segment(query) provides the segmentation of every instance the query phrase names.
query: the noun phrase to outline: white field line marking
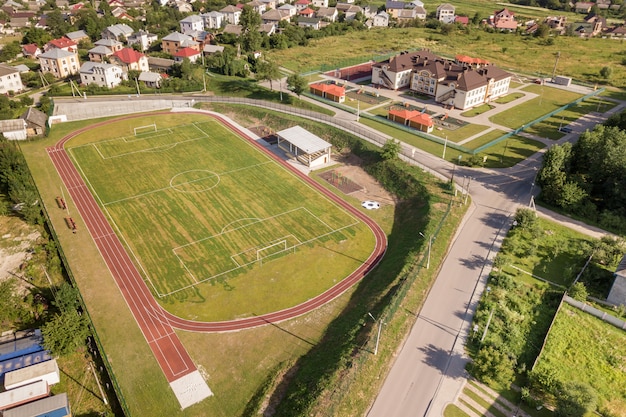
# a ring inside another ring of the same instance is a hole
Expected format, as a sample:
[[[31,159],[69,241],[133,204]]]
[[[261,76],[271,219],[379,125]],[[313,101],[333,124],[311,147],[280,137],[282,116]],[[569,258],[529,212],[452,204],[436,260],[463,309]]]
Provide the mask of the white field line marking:
[[[117,235],[120,240],[124,242],[125,248],[135,261],[137,266],[141,273],[143,278],[153,289],[154,293],[159,294],[159,298],[161,296],[146,270],[138,257],[134,252],[132,248],[111,214],[94,188],[91,184],[81,165],[80,165],[78,161],[74,156],[75,165],[81,173],[93,196],[100,204],[111,226],[117,231]]]

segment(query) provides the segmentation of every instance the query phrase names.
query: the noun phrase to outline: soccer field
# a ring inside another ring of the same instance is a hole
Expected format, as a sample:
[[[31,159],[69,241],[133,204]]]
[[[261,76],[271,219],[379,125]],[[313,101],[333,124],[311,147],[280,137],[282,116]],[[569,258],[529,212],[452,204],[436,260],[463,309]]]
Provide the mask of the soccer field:
[[[224,320],[266,313],[299,304],[333,286],[366,260],[374,246],[374,236],[364,224],[320,194],[269,157],[213,119],[201,116],[185,120],[185,124],[176,124],[174,116],[166,116],[148,124],[136,119],[127,136],[112,138],[98,137],[97,131],[69,143],[66,148],[137,265],[153,293],[165,308],[181,317],[202,320]]]

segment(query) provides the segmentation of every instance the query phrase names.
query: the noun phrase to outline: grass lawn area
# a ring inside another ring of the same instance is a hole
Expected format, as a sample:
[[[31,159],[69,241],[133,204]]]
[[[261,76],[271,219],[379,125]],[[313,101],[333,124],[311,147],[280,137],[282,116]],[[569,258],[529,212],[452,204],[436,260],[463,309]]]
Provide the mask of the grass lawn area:
[[[486,103],[481,105],[480,105],[462,113],[461,112],[461,116],[468,117],[474,117],[476,116],[484,113],[495,108],[495,107]]]
[[[487,149],[484,153],[488,158],[485,166],[489,168],[500,168],[509,167],[521,162],[545,147],[543,143],[535,140],[519,136],[511,136],[509,139],[502,141]]]
[[[421,48],[428,48],[435,53],[449,57],[461,54],[485,59],[506,70],[516,71],[533,76],[544,76],[551,73],[556,53],[561,52],[558,67],[558,73],[589,82],[605,83],[598,74],[603,66],[610,66],[613,70],[610,81],[611,85],[618,87],[626,87],[626,67],[621,65],[623,45],[600,38],[583,39],[564,36],[555,37],[554,45],[546,45],[542,39],[514,34],[490,33],[474,29],[469,35],[458,31],[448,35],[441,34],[439,30],[424,28],[383,28],[366,31],[351,32],[343,36],[311,40],[307,46],[267,52],[269,59],[296,72],[305,72],[324,65],[334,68],[349,59],[360,57],[363,62],[394,51],[413,50]],[[482,1],[474,1],[469,3],[453,2],[457,13],[472,16],[477,13],[487,16],[493,13],[493,3]],[[516,14],[520,19],[538,17],[542,19],[549,15],[549,10],[536,10],[525,8],[519,14],[516,6]],[[424,5],[429,10],[434,10],[439,4],[434,1]],[[562,13],[573,21],[579,18],[575,13]]]
[[[488,129],[488,126],[477,124],[471,124],[471,123],[464,126],[454,130],[448,129],[444,127],[442,128],[436,127],[430,134],[444,139],[447,137],[449,141],[457,143],[463,140],[473,136],[479,133]]]
[[[496,103],[501,104],[506,104],[525,96],[525,94],[520,92],[514,92],[506,95],[495,100]],[[509,87],[512,88],[514,87]]]
[[[542,375],[549,375],[557,381],[564,382],[574,381],[589,384],[599,397],[598,405],[612,415],[626,415],[626,374],[623,369],[626,356],[625,332],[564,302],[550,332],[543,352],[533,372]]]
[[[328,289],[359,266],[372,250],[374,240],[363,224],[307,186],[281,166],[213,119],[203,116],[168,115],[159,117],[158,131],[147,131],[137,136],[116,136],[122,131],[147,124],[151,119],[131,119],[86,132],[74,138],[66,147],[124,242],[134,255],[137,266],[160,303],[171,312],[183,318],[206,321],[217,321],[251,316],[279,310],[299,304]]]
[[[464,143],[463,146],[469,149],[475,149],[488,143],[500,137],[506,133],[506,132],[498,129],[494,129],[469,142]]]
[[[533,93],[540,95],[539,96],[515,107],[497,114],[489,118],[491,122],[515,129],[536,119],[583,96],[580,94],[546,86],[530,85],[523,90]]]

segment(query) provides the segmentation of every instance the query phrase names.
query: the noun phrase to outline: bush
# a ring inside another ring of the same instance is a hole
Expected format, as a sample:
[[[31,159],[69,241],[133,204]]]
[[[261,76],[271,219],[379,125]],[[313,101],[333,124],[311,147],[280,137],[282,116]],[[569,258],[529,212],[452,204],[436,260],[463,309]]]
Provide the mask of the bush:
[[[568,291],[568,295],[574,299],[578,301],[585,302],[588,296],[588,292],[585,285],[581,282],[576,282]]]
[[[508,388],[513,381],[514,377],[514,368],[516,364],[516,360],[492,346],[487,346],[480,349],[471,366],[472,373],[476,378],[485,383],[492,386],[497,385],[503,388]]]

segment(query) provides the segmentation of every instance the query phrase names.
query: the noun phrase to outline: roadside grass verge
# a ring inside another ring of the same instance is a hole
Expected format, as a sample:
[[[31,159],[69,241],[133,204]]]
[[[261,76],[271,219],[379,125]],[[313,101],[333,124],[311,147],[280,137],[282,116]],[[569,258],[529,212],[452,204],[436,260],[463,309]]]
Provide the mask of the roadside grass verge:
[[[493,129],[478,137],[468,142],[465,142],[462,146],[472,150],[484,145],[500,137],[507,132],[497,129]]]
[[[491,168],[503,168],[513,166],[525,160],[529,157],[545,147],[543,143],[535,140],[520,136],[515,135],[488,148],[484,153],[488,157],[484,167]]]
[[[626,415],[626,375],[623,371],[623,362],[626,355],[626,348],[624,331],[576,308],[564,303],[561,308],[548,337],[545,347],[532,373],[540,380],[542,376],[549,375],[554,384],[547,388],[556,394],[557,382],[575,381],[589,385],[598,396],[599,411],[603,414],[618,415]]]
[[[506,104],[525,96],[525,94],[520,92],[514,92],[506,95],[495,100],[495,103],[502,104]],[[511,85],[510,88],[514,88]]]
[[[485,113],[495,108],[495,106],[486,103],[481,105],[480,105],[462,113],[461,112],[461,116],[468,117],[474,117],[481,114]]]
[[[582,96],[581,94],[571,92],[546,86],[531,85],[524,88],[523,90],[540,95],[532,99],[513,108],[499,113],[488,119],[494,123],[514,129],[518,128],[533,121],[542,116],[553,111]]]
[[[457,406],[453,404],[450,404],[445,408],[444,413],[444,417],[468,417],[468,415],[462,410]]]

